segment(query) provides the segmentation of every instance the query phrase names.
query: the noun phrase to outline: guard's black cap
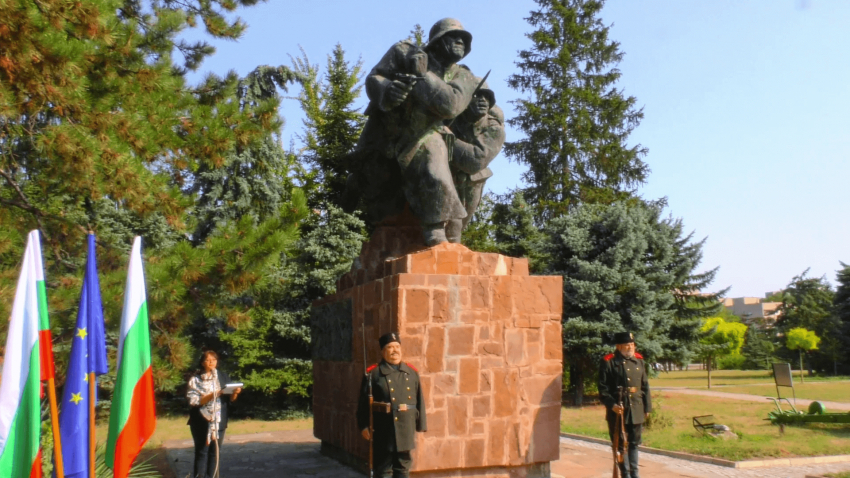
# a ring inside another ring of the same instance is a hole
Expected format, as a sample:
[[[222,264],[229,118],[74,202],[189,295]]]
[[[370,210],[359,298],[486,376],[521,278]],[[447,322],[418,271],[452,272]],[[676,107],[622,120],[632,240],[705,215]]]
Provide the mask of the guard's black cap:
[[[397,333],[392,332],[384,335],[379,338],[379,343],[382,350],[387,344],[392,342],[396,342],[400,344],[400,339]]]
[[[619,332],[614,334],[614,343],[617,345],[630,343],[634,343],[634,337],[632,333],[628,332]]]

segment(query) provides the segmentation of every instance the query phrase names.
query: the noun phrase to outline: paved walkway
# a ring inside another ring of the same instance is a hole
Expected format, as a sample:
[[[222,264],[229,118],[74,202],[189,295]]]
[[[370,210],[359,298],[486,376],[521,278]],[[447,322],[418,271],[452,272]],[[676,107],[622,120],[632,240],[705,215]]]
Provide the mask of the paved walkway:
[[[312,430],[283,431],[227,437],[222,449],[221,478],[283,477],[302,478],[360,478],[364,476],[319,453],[319,441],[312,436]],[[641,453],[641,476],[657,478],[803,478],[807,475],[830,472],[850,470],[850,463],[793,467],[741,470],[645,453]],[[552,478],[607,478],[611,476],[611,452],[609,446],[561,437],[560,460],[552,463]],[[193,453],[191,440],[170,440],[162,444],[167,450],[169,460],[178,478],[191,477]]]
[[[739,400],[766,403],[774,403],[768,400],[769,397],[758,395],[721,392],[706,390],[670,387],[653,388],[654,391],[662,391],[681,394],[709,396]],[[835,411],[850,411],[850,403],[828,401],[818,400],[824,404],[828,412]],[[806,410],[812,400],[797,398],[795,407],[799,410]],[[793,404],[795,399],[789,398]],[[786,405],[784,399],[781,404]]]

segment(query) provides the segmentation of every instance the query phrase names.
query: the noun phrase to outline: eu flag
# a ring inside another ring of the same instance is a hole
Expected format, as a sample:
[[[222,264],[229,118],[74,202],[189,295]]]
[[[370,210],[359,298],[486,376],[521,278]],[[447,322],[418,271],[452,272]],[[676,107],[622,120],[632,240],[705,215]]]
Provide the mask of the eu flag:
[[[95,235],[88,235],[88,253],[85,274],[82,287],[78,316],[74,333],[69,364],[64,387],[59,420],[65,476],[69,478],[85,478],[89,476],[89,433],[94,433],[89,427],[90,406],[97,401],[96,392],[94,397],[89,396],[89,374],[102,375],[108,372],[103,313],[95,253]]]

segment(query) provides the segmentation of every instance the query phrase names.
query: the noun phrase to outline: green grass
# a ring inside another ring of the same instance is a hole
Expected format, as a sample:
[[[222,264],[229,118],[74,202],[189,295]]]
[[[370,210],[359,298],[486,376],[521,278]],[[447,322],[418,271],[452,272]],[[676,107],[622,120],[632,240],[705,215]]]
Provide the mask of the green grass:
[[[754,384],[774,384],[774,380],[770,371],[712,370],[712,387],[735,386]],[[707,372],[703,370],[697,371],[675,371],[667,373],[662,372],[656,377],[650,379],[650,387],[666,387],[707,388]],[[810,377],[806,372],[806,383],[845,381],[850,379],[846,376],[832,377]],[[793,377],[795,386],[799,384],[799,372],[795,371]]]
[[[850,478],[850,472],[841,472],[837,473],[828,473],[824,476],[831,478]]]
[[[795,384],[794,389],[797,397],[813,400],[819,400],[850,403],[850,383],[844,382],[807,382],[802,384]],[[717,391],[732,393],[739,393],[766,396],[776,396],[776,387],[770,383],[763,385],[757,385],[730,387],[718,388]],[[780,391],[783,397],[791,398],[792,394],[791,390],[783,386]]]
[[[661,420],[671,423],[668,427],[660,429],[643,429],[643,444],[650,447],[698,454],[736,461],[750,459],[845,454],[850,447],[850,427],[841,425],[813,424],[798,427],[786,426],[784,435],[780,433],[780,429],[764,419],[773,407],[772,403],[747,402],[713,397],[691,396],[684,397],[673,393],[657,392],[652,395],[655,403],[660,403]],[[604,407],[600,405],[581,408],[563,408],[561,418],[561,431],[607,439],[607,428],[604,418]],[[692,428],[692,416],[714,414],[717,423],[725,424],[740,436],[739,440],[725,441],[703,436]]]

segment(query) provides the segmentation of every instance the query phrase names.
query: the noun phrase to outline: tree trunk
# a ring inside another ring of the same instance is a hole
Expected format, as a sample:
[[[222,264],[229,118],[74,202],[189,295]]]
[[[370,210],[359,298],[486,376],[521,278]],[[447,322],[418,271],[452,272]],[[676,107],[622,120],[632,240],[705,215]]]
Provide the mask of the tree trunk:
[[[801,382],[802,383],[804,383],[804,376],[803,357],[803,353],[802,348],[799,353],[800,366]]]
[[[708,387],[710,390],[711,386],[711,358],[710,356],[706,362],[707,375],[708,381]]]
[[[575,365],[571,373],[571,385],[574,390],[574,405],[580,408],[583,404],[584,387],[583,372],[583,368],[579,365]]]

